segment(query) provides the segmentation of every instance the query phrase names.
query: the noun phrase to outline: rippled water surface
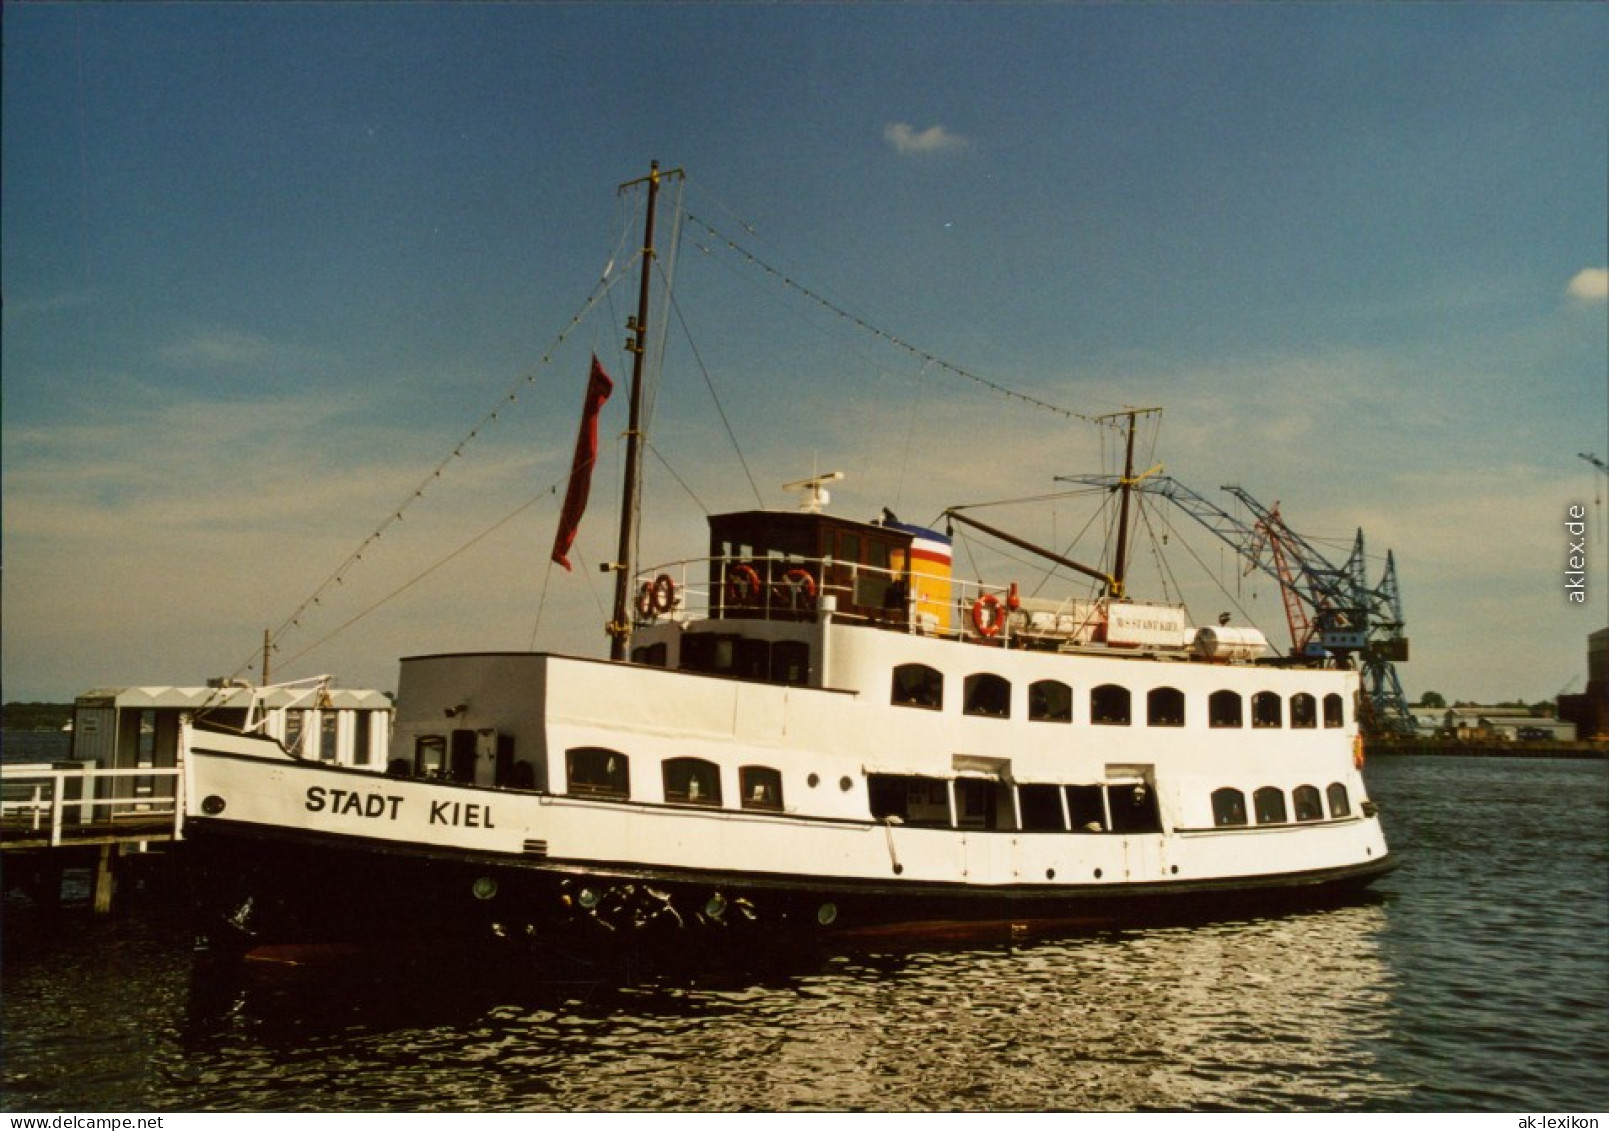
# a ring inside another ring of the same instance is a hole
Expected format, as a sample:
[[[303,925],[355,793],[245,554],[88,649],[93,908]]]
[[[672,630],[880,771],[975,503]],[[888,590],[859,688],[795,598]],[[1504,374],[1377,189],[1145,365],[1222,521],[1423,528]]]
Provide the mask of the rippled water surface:
[[[831,1110],[1125,1109],[1605,1111],[1609,1100],[1609,766],[1591,762],[1375,758],[1368,771],[1402,866],[1368,903],[1265,920],[951,949],[775,953],[724,964],[631,965],[522,960],[468,970],[435,955],[380,967],[370,955],[327,970],[256,970],[220,978],[193,968],[186,932],[149,911],[102,922],[70,910],[52,923],[15,896],[4,902],[4,1109],[12,1111],[163,1110]]]

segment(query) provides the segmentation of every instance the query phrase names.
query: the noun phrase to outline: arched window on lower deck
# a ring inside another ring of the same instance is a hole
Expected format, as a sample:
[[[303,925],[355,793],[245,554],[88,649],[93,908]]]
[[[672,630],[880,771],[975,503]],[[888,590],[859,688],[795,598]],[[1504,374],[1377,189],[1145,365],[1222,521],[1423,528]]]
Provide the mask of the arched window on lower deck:
[[[665,800],[672,803],[720,806],[722,801],[719,767],[714,762],[690,757],[666,759],[662,764]]]
[[[1285,793],[1277,787],[1267,786],[1254,791],[1254,802],[1257,824],[1282,824],[1288,821]]]
[[[782,781],[780,771],[771,767],[759,766],[744,766],[739,769],[740,799],[742,807],[748,809],[781,810],[783,806]]]
[[[1214,821],[1214,826],[1243,826],[1247,824],[1247,813],[1244,793],[1240,790],[1229,786],[1214,790],[1211,796]]]
[[[1334,818],[1346,817],[1350,815],[1349,797],[1347,787],[1342,783],[1336,782],[1329,785],[1326,790],[1330,816]]]
[[[1293,792],[1293,802],[1296,821],[1303,822],[1323,820],[1324,814],[1322,800],[1319,790],[1310,784],[1297,787]]]
[[[629,799],[629,757],[613,750],[597,747],[579,747],[566,750],[566,767],[567,793],[572,796],[601,797],[620,800]]]

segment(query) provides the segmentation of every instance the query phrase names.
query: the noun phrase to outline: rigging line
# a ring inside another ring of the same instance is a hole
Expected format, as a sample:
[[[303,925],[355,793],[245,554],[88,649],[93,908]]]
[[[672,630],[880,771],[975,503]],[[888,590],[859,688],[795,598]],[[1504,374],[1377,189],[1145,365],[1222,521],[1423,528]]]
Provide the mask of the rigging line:
[[[788,287],[800,293],[832,313],[883,340],[949,372],[1007,397],[1070,419],[1075,419],[1107,428],[1116,427],[1113,422],[1061,407],[1012,389],[948,362],[860,318],[760,259],[756,255],[697,216],[688,212],[687,219],[705,229],[715,240],[722,241],[735,253]]]
[[[628,273],[620,272],[611,280],[606,270],[587,299],[550,344],[533,370],[523,375],[458,443],[414,489],[359,545],[270,635],[270,647],[277,650],[277,640],[293,627],[299,627],[300,618],[312,607],[321,604],[323,595],[333,586],[343,583],[348,572],[362,560],[364,554],[396,523],[402,521],[404,512],[431,487],[453,461],[461,457],[466,447],[497,419],[504,405],[514,403],[521,388],[535,383],[538,371],[551,364],[553,355],[591,310]],[[253,667],[258,655],[255,651],[234,673],[236,677]]]
[[[716,410],[758,503],[763,508],[764,500],[725,411],[708,369],[694,340],[679,303],[672,294],[670,301],[671,309],[675,314],[714,403]]]
[[[643,442],[648,449],[707,518],[711,513],[709,509],[669,462],[664,455],[653,443],[645,438]]]
[[[911,408],[896,488],[893,506],[897,509],[901,505],[904,483],[908,474],[912,448],[917,428],[925,380],[930,363],[924,362],[919,369],[912,398]]]
[[[289,657],[280,661],[285,665],[292,664],[327,642],[455,559],[542,500],[555,494],[551,488],[529,499],[489,527],[412,578],[378,600],[323,637]]]
[[[1187,538],[1181,536],[1178,541],[1184,546],[1185,550],[1201,569],[1203,574],[1212,580],[1226,598],[1249,624],[1256,628],[1256,620],[1240,603],[1239,599],[1225,587],[1220,576],[1213,571],[1207,564],[1203,562]],[[1220,554],[1224,553],[1224,547],[1220,544]]]

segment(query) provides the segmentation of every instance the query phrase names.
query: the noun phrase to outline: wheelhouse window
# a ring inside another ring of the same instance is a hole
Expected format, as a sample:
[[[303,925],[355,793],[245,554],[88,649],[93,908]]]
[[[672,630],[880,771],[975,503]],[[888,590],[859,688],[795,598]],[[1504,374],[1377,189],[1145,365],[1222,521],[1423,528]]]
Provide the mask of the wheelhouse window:
[[[567,792],[573,796],[599,797],[622,800],[629,798],[629,758],[625,755],[607,748],[589,747],[569,748],[566,753]]]
[[[1254,794],[1254,802],[1256,814],[1257,824],[1282,824],[1288,821],[1285,796],[1282,790],[1272,786],[1259,788]]]
[[[1243,726],[1243,701],[1238,693],[1227,690],[1221,690],[1213,693],[1209,698],[1209,726],[1215,728],[1238,728]]]
[[[739,774],[741,803],[743,808],[779,811],[783,808],[782,782],[780,771],[774,768],[759,766],[740,766]]]
[[[1147,696],[1147,711],[1148,725],[1160,727],[1183,727],[1185,720],[1185,699],[1181,690],[1170,687],[1161,687],[1150,690]]]
[[[1108,830],[1103,791],[1099,785],[1072,785],[1065,788],[1070,824],[1072,832],[1102,833]]]
[[[795,686],[807,685],[809,679],[810,649],[807,643],[795,641],[778,641],[772,647],[770,677],[771,682]]]
[[[1117,685],[1105,684],[1093,688],[1090,695],[1091,707],[1091,722],[1100,725],[1129,725],[1131,721],[1131,697],[1128,689]]]
[[[631,662],[648,666],[667,667],[667,647],[665,643],[660,642],[644,647],[633,648],[631,655]]]
[[[943,675],[935,669],[922,664],[907,664],[896,667],[893,672],[892,703],[896,705],[916,707],[938,710],[943,706]]]
[[[1066,826],[1060,788],[1054,785],[1026,784],[1018,786],[1018,800],[1021,824],[1024,831],[1065,831]]]
[[[1317,727],[1317,701],[1313,695],[1306,693],[1297,693],[1290,698],[1290,724],[1293,729],[1311,729]]]
[[[1316,787],[1309,785],[1302,785],[1293,790],[1293,803],[1296,821],[1302,822],[1323,820],[1324,815],[1321,795]]]
[[[947,827],[951,824],[948,780],[911,775],[869,774],[868,779],[868,798],[873,819],[894,818],[911,826]]]
[[[1283,724],[1283,714],[1281,698],[1276,692],[1264,691],[1252,695],[1252,724],[1254,728],[1280,728]]]
[[[1031,684],[1029,688],[1029,717],[1031,721],[1041,721],[1071,723],[1073,717],[1072,688],[1062,682],[1053,680],[1043,680]]]
[[[1010,698],[1011,684],[1005,679],[992,673],[980,673],[967,676],[964,682],[963,707],[964,714],[996,718],[1008,718],[1010,714]]]
[[[701,759],[686,757],[666,760],[662,763],[665,800],[670,803],[721,806],[721,786],[719,769],[714,763]]]
[[[1211,795],[1214,821],[1215,825],[1220,827],[1233,826],[1243,826],[1247,824],[1247,813],[1244,794],[1241,790],[1229,786],[1215,790]]]
[[[1338,728],[1344,726],[1344,702],[1342,696],[1336,693],[1331,693],[1326,695],[1323,702],[1324,724],[1325,728]]]
[[[1350,815],[1349,797],[1347,787],[1342,783],[1337,782],[1329,785],[1326,790],[1330,816],[1334,818],[1346,817]]]

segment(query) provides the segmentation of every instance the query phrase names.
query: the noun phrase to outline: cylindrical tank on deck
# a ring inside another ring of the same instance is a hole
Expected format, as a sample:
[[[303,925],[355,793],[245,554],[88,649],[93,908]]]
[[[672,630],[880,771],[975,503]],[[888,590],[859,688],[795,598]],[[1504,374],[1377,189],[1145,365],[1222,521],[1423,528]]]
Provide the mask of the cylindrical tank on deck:
[[[1218,626],[1214,627],[1203,627],[1197,630],[1194,645],[1198,654],[1212,659],[1225,660],[1245,660],[1256,659],[1265,653],[1268,648],[1266,637],[1259,630],[1249,627]]]

